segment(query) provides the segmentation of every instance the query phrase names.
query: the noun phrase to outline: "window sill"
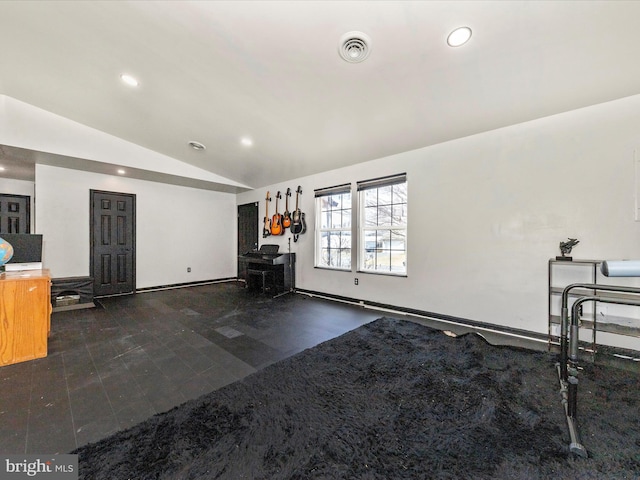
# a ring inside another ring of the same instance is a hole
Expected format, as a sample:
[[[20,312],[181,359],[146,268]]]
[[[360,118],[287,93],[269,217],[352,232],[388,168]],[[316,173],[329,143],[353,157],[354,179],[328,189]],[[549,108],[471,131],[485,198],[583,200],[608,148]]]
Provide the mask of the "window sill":
[[[314,266],[314,269],[324,270],[340,272],[352,272],[352,269],[346,269],[334,267],[316,266]]]
[[[400,277],[404,278],[408,277],[407,273],[402,273],[384,272],[380,271],[362,270],[356,270],[356,273],[362,274],[383,275],[383,276]]]

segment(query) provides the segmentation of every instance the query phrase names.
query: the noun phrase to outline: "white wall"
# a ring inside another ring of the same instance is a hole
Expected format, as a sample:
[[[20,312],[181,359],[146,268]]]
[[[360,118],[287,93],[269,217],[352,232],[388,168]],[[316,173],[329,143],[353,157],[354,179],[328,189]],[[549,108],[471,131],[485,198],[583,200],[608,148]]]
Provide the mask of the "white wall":
[[[136,288],[232,277],[236,276],[236,216],[235,195],[130,179],[41,165],[36,165],[36,178],[35,187],[37,203],[36,232],[44,235],[43,263],[50,270],[53,277],[86,276],[90,273],[90,217],[89,190],[95,189],[136,195]],[[187,267],[193,270],[187,274]]]
[[[28,196],[30,197],[30,222],[31,231],[34,231],[35,208],[34,195],[34,183],[29,181],[17,180],[0,177],[0,193],[5,194]]]
[[[29,181],[18,180],[5,178],[0,178],[0,193],[3,193],[15,195],[21,195],[33,197],[34,193],[34,183]]]
[[[634,150],[640,148],[640,95],[623,99],[384,158],[238,195],[238,204],[260,201],[260,219],[264,214],[264,199],[267,188],[273,193],[302,185],[301,209],[306,213],[308,231],[292,248],[297,254],[297,288],[306,289],[444,314],[543,333],[547,331],[547,261],[559,254],[558,243],[572,237],[581,240],[573,252],[574,257],[611,259],[640,258],[640,223],[634,221],[635,201]],[[409,200],[408,273],[406,278],[358,273],[347,273],[314,268],[314,189],[363,180],[407,171]],[[270,237],[260,242],[279,243],[286,249],[287,235],[279,238]],[[353,285],[356,275],[359,279],[359,286]]]
[[[264,193],[302,186],[301,207],[306,214],[308,232],[291,249],[298,254],[296,285],[300,288],[461,317],[543,333],[547,331],[547,260],[559,253],[558,243],[572,236],[581,241],[572,254],[578,258],[640,258],[640,222],[635,222],[636,190],[634,155],[640,147],[640,95],[615,101],[283,183],[237,195],[233,195],[38,165],[35,188],[35,232],[45,234],[44,262],[55,277],[89,275],[89,188],[137,194],[137,288],[234,276],[236,261],[236,204],[260,201],[260,220],[264,214]],[[360,273],[314,269],[314,189],[397,173],[407,172],[409,187],[408,277],[402,278]],[[260,241],[279,244],[285,252],[290,235]],[[170,241],[179,242],[179,249],[166,248]],[[632,348],[640,349],[640,343],[635,339]],[[37,148],[50,151],[44,143]]]

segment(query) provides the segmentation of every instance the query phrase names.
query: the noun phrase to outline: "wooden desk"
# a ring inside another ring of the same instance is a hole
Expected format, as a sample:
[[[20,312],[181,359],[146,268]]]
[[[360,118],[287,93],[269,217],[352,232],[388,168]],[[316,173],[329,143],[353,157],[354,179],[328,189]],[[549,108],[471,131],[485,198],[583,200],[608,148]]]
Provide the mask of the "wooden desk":
[[[34,271],[6,272],[0,274],[0,366],[26,361],[47,356],[47,340],[50,330],[50,317],[51,311],[50,292],[51,278],[48,270],[32,270]]]

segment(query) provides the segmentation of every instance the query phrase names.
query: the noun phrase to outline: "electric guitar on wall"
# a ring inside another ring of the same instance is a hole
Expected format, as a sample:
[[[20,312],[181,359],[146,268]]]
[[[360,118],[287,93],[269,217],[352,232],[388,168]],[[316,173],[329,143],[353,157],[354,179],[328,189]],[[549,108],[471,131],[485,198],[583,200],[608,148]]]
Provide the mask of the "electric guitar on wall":
[[[299,185],[296,192],[296,208],[293,213],[292,222],[290,230],[294,238],[294,242],[298,242],[297,241],[299,234],[304,234],[306,230],[305,215],[299,208],[299,196],[302,192],[301,188]]]
[[[281,197],[280,191],[278,191],[276,197],[276,203],[275,212],[272,218],[271,225],[271,234],[275,236],[284,234],[284,230],[282,222],[282,215],[278,213],[278,202]]]
[[[269,216],[268,211],[268,204],[271,200],[270,196],[270,192],[268,191],[266,195],[265,202],[265,213],[263,231],[263,238],[265,238],[271,235],[271,225]]]
[[[282,224],[284,228],[285,229],[290,227],[292,222],[291,221],[291,214],[288,209],[288,199],[291,195],[291,189],[287,187],[286,198],[286,206],[285,211],[283,215]]]

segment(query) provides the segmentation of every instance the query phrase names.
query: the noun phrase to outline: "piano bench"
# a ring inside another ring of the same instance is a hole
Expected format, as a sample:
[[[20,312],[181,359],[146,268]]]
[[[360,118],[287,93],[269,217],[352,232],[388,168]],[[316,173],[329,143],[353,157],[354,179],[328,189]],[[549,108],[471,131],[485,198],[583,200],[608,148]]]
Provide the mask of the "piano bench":
[[[249,269],[247,271],[247,287],[251,286],[250,285],[252,276],[257,276],[261,277],[262,289],[262,293],[267,293],[267,279],[271,279],[270,286],[274,291],[276,290],[275,277],[275,272],[271,270]]]

